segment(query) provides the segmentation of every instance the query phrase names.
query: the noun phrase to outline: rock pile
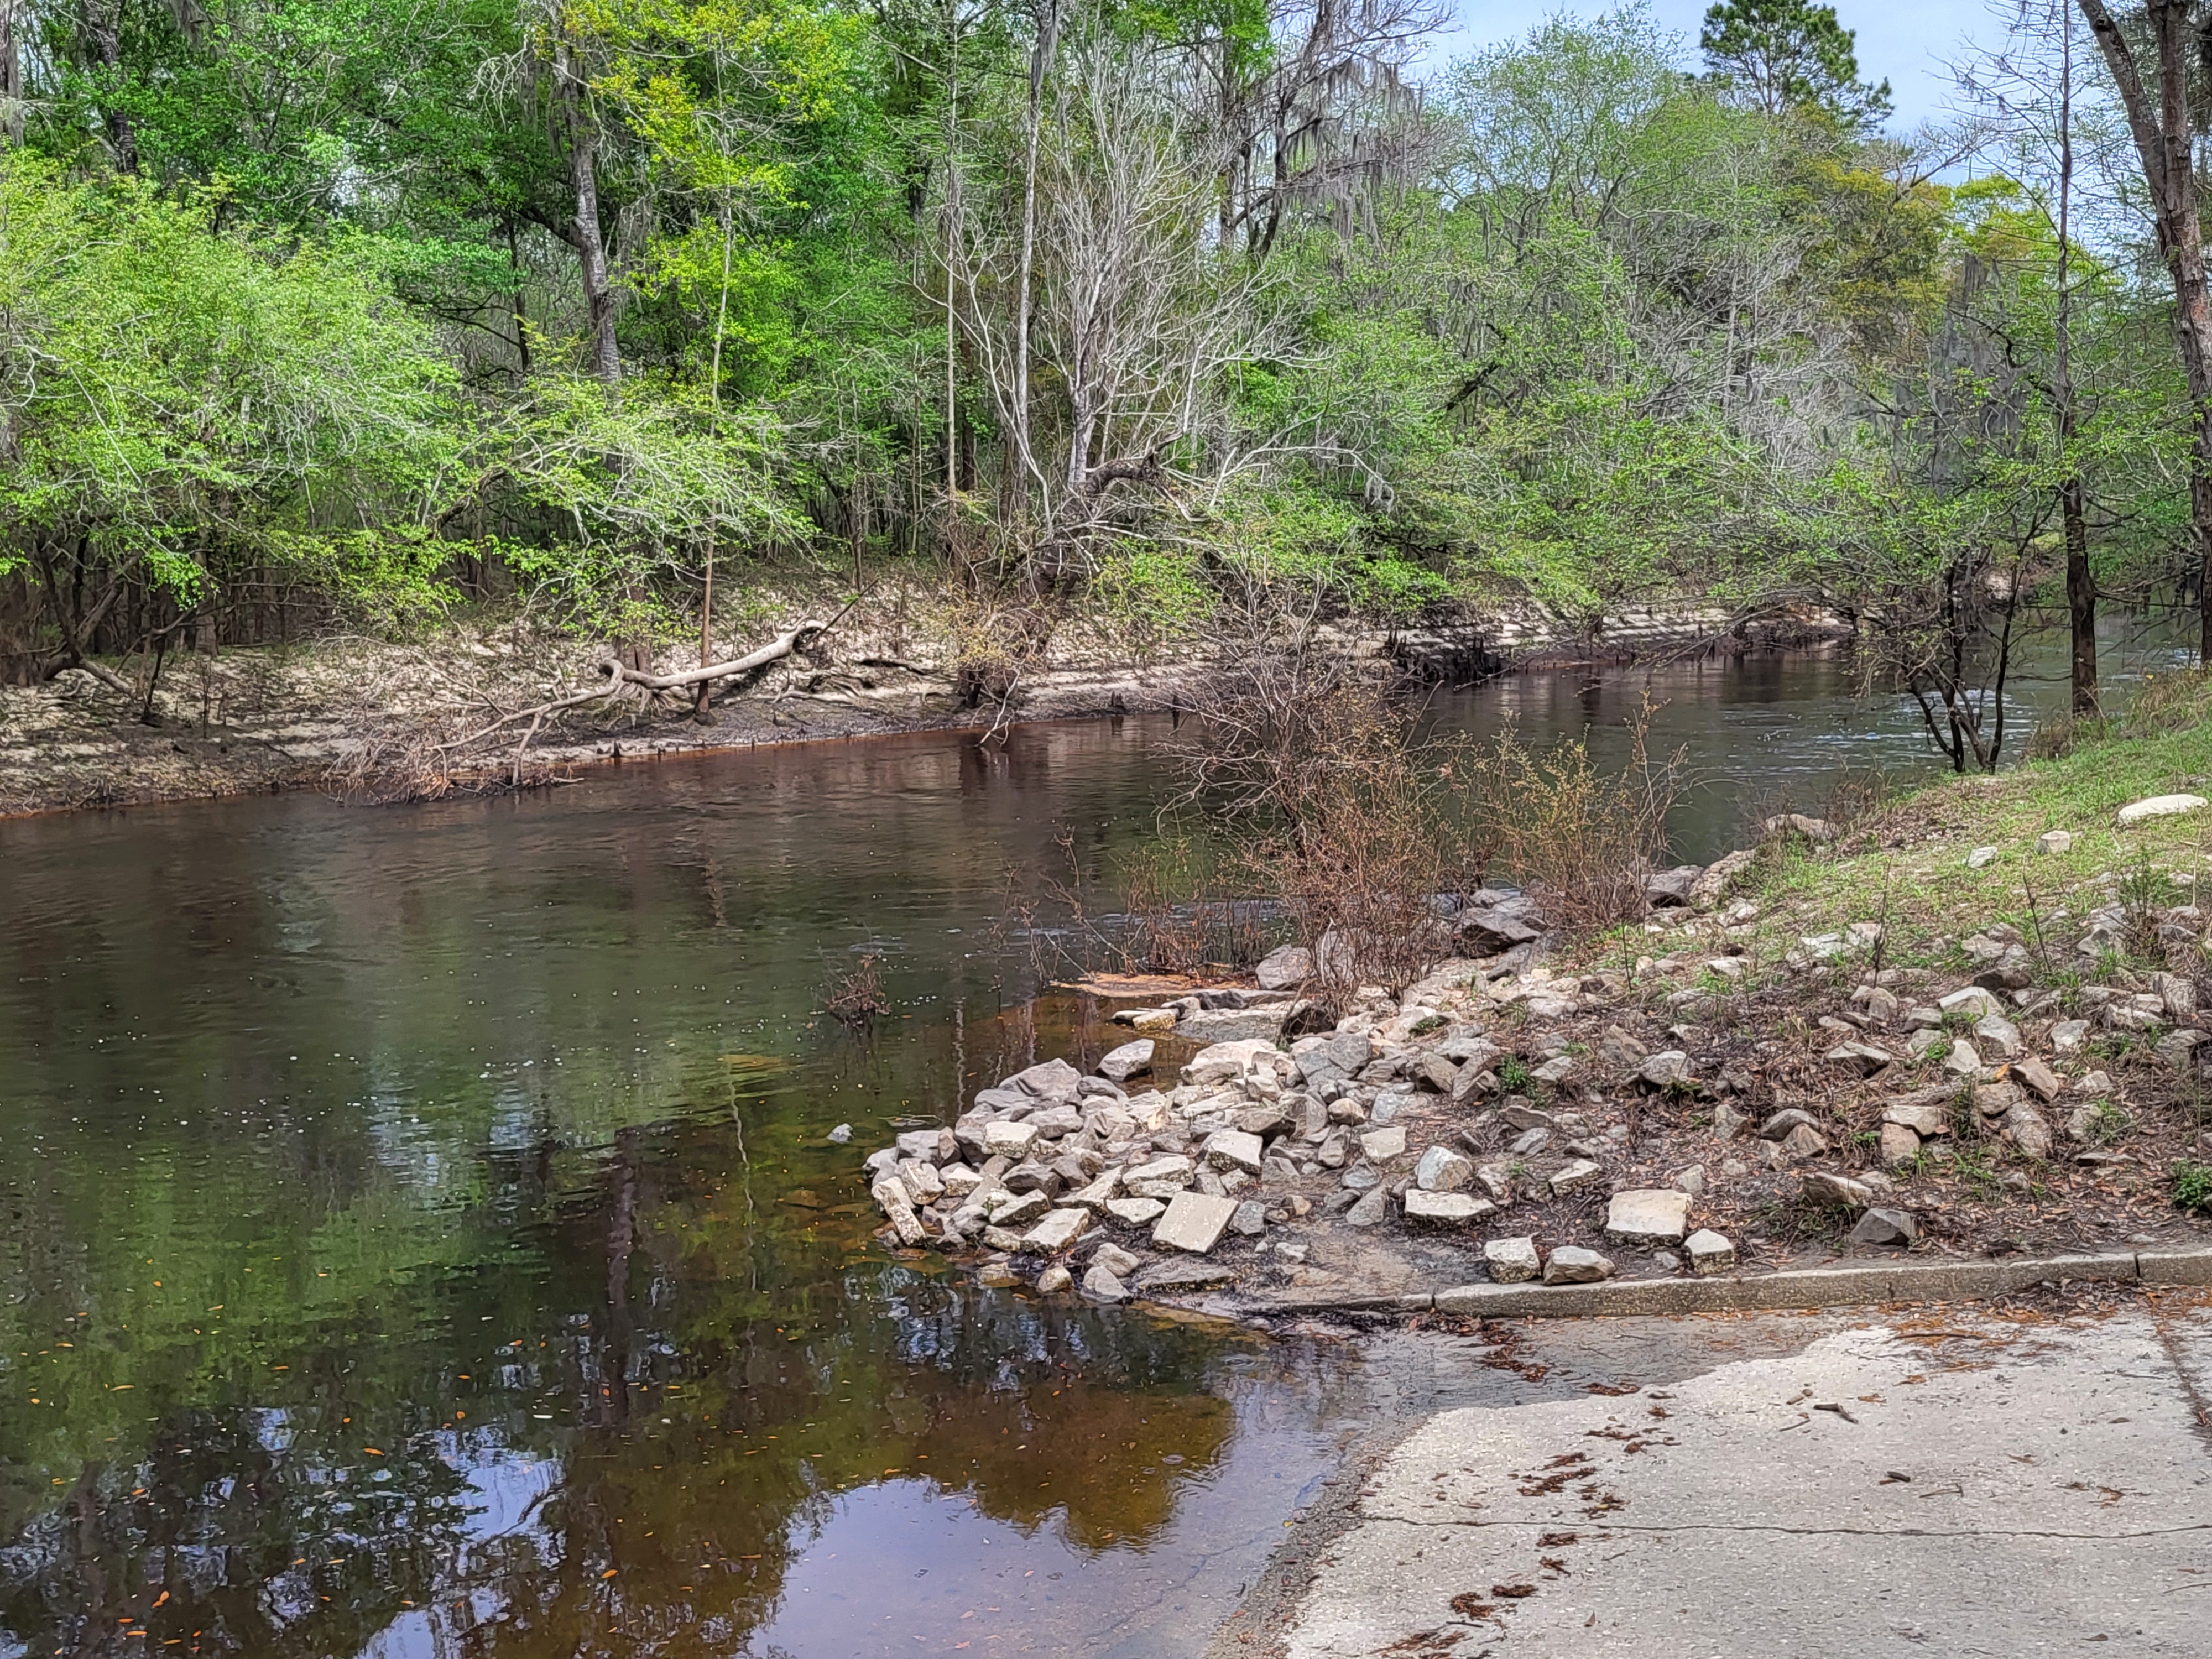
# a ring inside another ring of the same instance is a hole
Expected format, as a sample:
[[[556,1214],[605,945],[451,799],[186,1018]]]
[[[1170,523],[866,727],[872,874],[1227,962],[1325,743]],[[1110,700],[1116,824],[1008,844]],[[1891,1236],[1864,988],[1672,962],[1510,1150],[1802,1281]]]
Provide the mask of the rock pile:
[[[1569,1284],[1622,1273],[1727,1273],[1740,1264],[1727,1219],[1795,1206],[1830,1217],[1807,1234],[1860,1249],[1911,1248],[1922,1231],[1911,1190],[1958,1146],[2002,1152],[2002,1185],[2027,1191],[2027,1168],[2057,1156],[2103,1164],[2126,1124],[2109,1074],[2085,1061],[2085,1044],[2123,1038],[2191,1079],[2212,1074],[2212,1031],[2198,1027],[2196,984],[2184,973],[2133,974],[2112,965],[2111,940],[2144,919],[2099,910],[2087,916],[2078,949],[2110,982],[2048,990],[2051,945],[1996,923],[1955,944],[1964,973],[1877,967],[1881,927],[1862,922],[1801,939],[1777,974],[1742,956],[1759,907],[1728,893],[1748,853],[1650,878],[1652,948],[1673,933],[1688,947],[1620,971],[1566,973],[1544,960],[1539,920],[1518,896],[1491,891],[1437,908],[1445,936],[1466,950],[1395,996],[1370,987],[1325,1013],[1303,994],[1332,941],[1278,951],[1261,965],[1259,988],[1213,988],[1114,1017],[1133,1032],[1089,1074],[1051,1060],[981,1090],[954,1125],[902,1134],[866,1165],[888,1235],[901,1243],[963,1252],[991,1283],[1031,1281],[1099,1297],[1322,1285],[1346,1261],[1381,1248],[1419,1273]],[[2161,913],[2156,926],[2198,951],[2206,920],[2186,905]],[[1778,1016],[1709,1021],[1724,997]],[[1784,820],[1775,832],[1820,840],[1826,825]],[[1166,1038],[1185,1063],[1158,1075]]]

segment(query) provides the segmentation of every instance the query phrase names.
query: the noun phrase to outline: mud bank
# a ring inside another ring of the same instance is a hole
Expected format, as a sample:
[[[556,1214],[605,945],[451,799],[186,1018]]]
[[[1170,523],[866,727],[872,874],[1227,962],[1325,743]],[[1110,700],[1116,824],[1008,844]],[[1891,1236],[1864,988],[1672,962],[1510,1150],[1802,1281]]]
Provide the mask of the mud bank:
[[[385,756],[415,765],[441,745],[462,744],[447,763],[464,787],[556,777],[586,766],[777,744],[1171,709],[1186,703],[1220,664],[1207,647],[1133,635],[1127,629],[1058,620],[1038,644],[1035,621],[1009,616],[955,628],[914,620],[921,607],[901,603],[878,623],[844,623],[815,647],[787,657],[742,691],[717,701],[703,724],[684,699],[593,702],[554,712],[533,733],[522,718],[463,743],[501,719],[591,687],[595,650],[584,643],[503,630],[454,630],[428,643],[398,645],[355,637],[171,660],[149,693],[146,662],[106,665],[113,679],[73,669],[38,687],[0,687],[0,816],[324,787],[343,793],[366,760]],[[1323,630],[1324,643],[1352,658],[1383,660],[1443,684],[1502,673],[1674,655],[1803,646],[1850,636],[1842,618],[1808,612],[1747,621],[1713,606],[1638,609],[1598,624],[1526,605],[1449,625],[1405,630],[1343,626]],[[804,617],[798,610],[754,624],[730,647],[739,652]],[[690,659],[669,650],[657,666],[678,671]]]

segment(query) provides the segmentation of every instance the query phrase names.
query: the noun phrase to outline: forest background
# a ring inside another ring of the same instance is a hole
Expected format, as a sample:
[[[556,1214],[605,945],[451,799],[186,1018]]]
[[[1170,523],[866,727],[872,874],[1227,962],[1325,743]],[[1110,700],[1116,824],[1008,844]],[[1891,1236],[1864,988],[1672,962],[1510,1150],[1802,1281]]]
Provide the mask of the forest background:
[[[1531,600],[1596,634],[1624,605],[1692,599],[1743,619],[1814,605],[1850,616],[1965,767],[1984,761],[1978,664],[2036,620],[2093,628],[2096,602],[2196,606],[2212,531],[2212,349],[2195,202],[2206,16],[2180,3],[2119,15],[2031,0],[1995,15],[2001,46],[1960,59],[1954,118],[1900,135],[1832,9],[1797,0],[1726,0],[1692,44],[1632,7],[1433,69],[1442,11],[1416,0],[0,0],[0,679],[341,630],[398,637],[477,611],[612,647],[627,662],[763,628],[793,579],[860,603],[888,561],[957,592],[1019,596],[1042,626],[1073,606],[1196,635],[1267,593],[1389,624]],[[2075,651],[2076,702],[2093,704],[2095,663]]]

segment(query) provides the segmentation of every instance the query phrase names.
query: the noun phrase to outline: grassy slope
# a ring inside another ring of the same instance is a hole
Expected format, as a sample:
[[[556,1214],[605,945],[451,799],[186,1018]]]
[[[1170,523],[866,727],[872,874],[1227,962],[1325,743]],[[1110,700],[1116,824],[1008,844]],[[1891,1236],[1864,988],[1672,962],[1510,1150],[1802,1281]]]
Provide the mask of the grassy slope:
[[[1962,969],[1966,960],[1951,942],[1993,921],[2009,921],[2033,941],[2040,926],[2054,975],[2065,978],[2094,965],[2073,951],[2084,915],[2119,898],[2123,882],[2148,874],[2163,904],[2191,902],[2199,878],[2212,878],[2212,809],[2120,829],[2115,820],[2119,807],[2150,795],[2180,793],[2212,794],[2212,682],[2179,675],[2124,725],[2083,742],[2061,758],[2032,761],[1996,777],[1950,780],[1916,792],[1855,827],[1830,854],[1785,854],[1766,872],[1753,957],[1777,957],[1807,934],[1833,931],[1854,921],[1886,924],[1885,962],[1892,965]],[[2073,843],[2064,854],[2038,854],[2036,837],[2051,829],[2071,832]],[[1997,848],[1997,858],[1979,871],[1967,867],[1968,854],[1981,846]]]

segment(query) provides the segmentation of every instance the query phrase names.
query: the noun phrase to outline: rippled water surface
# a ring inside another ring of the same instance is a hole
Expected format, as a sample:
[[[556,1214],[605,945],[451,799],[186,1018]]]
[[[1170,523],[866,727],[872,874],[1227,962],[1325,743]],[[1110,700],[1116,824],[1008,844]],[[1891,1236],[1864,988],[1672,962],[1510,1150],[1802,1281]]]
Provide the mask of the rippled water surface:
[[[998,933],[1010,868],[1047,862],[1061,828],[1093,870],[1150,833],[1164,720],[1017,728],[1001,751],[948,735],[611,769],[545,795],[401,810],[348,810],[310,795],[0,823],[0,1656],[176,1650],[252,1655],[1043,1653],[1185,1656],[1231,1607],[1289,1514],[1374,1407],[1376,1381],[1346,1348],[983,1291],[877,1249],[854,1164],[902,1114],[950,1119],[964,1092],[1036,1057],[1103,1045],[1097,1007],[1032,989]],[[1925,766],[1909,705],[1853,698],[1841,664],[1778,659],[1667,671],[1651,680],[1664,742],[1688,742],[1705,784],[1678,817],[1680,851],[1698,857],[1729,845],[1746,805],[1814,805],[1837,769]],[[1488,729],[1510,711],[1532,739],[1621,719],[1645,678],[1560,676],[1504,682],[1439,701],[1439,717]],[[864,1044],[814,1014],[828,980],[865,951],[879,957],[891,1015]]]

